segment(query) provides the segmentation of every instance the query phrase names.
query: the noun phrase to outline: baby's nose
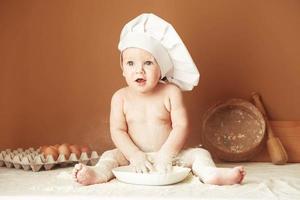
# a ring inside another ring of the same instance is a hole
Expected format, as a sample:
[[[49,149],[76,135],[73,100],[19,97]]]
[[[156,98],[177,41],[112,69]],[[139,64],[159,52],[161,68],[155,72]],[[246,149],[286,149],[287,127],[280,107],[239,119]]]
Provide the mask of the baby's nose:
[[[135,70],[136,73],[140,73],[144,71],[142,70],[144,70],[142,65],[136,65]]]

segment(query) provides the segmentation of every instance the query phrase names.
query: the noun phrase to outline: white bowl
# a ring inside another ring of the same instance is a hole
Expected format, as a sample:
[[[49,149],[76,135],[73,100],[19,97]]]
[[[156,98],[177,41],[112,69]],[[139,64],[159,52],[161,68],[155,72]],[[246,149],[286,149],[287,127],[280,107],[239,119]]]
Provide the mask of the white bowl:
[[[118,180],[126,183],[142,185],[167,185],[177,183],[185,179],[188,175],[191,169],[189,168],[174,166],[171,172],[164,174],[156,172],[148,173],[136,173],[131,166],[121,166],[123,167],[118,167],[113,169],[112,171]]]

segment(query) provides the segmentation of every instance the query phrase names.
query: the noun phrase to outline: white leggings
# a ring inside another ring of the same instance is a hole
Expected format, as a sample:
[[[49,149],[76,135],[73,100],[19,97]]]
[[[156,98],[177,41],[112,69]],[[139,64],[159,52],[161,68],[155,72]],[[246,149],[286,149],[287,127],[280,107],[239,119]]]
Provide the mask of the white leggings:
[[[202,148],[188,148],[190,149],[182,150],[174,160],[174,165],[177,165],[191,168],[194,174],[200,177],[201,169],[209,167],[216,167],[211,157],[210,153],[206,150]],[[112,169],[117,167],[120,166],[124,166],[129,165],[128,161],[122,153],[117,149],[112,149],[114,150],[109,150],[104,152],[101,156],[99,162],[95,165],[95,169],[101,173],[105,173],[106,177],[107,175],[107,180],[111,180],[114,176],[112,172]]]

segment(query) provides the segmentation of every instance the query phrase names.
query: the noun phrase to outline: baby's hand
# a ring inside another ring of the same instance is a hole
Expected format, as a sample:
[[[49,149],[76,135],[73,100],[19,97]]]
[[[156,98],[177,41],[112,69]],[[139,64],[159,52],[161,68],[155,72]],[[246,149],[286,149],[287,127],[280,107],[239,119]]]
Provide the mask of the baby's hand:
[[[168,156],[168,155],[162,153],[158,153],[155,158],[154,162],[154,166],[156,170],[160,173],[168,173],[172,171],[172,156]]]
[[[152,172],[154,169],[152,165],[148,159],[145,153],[141,151],[138,151],[131,157],[129,161],[131,166],[133,166],[136,172],[139,173],[145,173]]]

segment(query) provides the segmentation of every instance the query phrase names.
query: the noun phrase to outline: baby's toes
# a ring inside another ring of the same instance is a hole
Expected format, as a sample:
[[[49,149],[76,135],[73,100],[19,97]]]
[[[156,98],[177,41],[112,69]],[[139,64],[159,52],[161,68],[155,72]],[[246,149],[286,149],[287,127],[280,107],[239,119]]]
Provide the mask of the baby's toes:
[[[246,175],[246,172],[243,166],[240,166],[239,169],[241,175],[244,176]]]
[[[78,169],[74,167],[72,171],[72,174],[73,178],[76,178],[78,170]]]
[[[243,166],[236,166],[238,167],[234,167],[234,170],[239,171],[237,172],[241,174],[245,171]]]
[[[77,180],[76,179],[78,170],[74,168],[73,167],[72,174],[73,179]]]
[[[241,173],[243,177],[244,176],[246,175],[246,171],[242,171]]]
[[[75,169],[79,170],[78,171],[82,169],[84,165],[81,163],[79,163],[75,165],[74,168]]]
[[[76,164],[73,169],[72,172],[72,173],[74,180],[78,182],[78,173],[81,169],[82,171],[83,165],[81,164]]]
[[[240,177],[239,183],[241,183],[243,180],[246,174],[245,170],[243,166],[239,166],[238,169],[239,169]]]

